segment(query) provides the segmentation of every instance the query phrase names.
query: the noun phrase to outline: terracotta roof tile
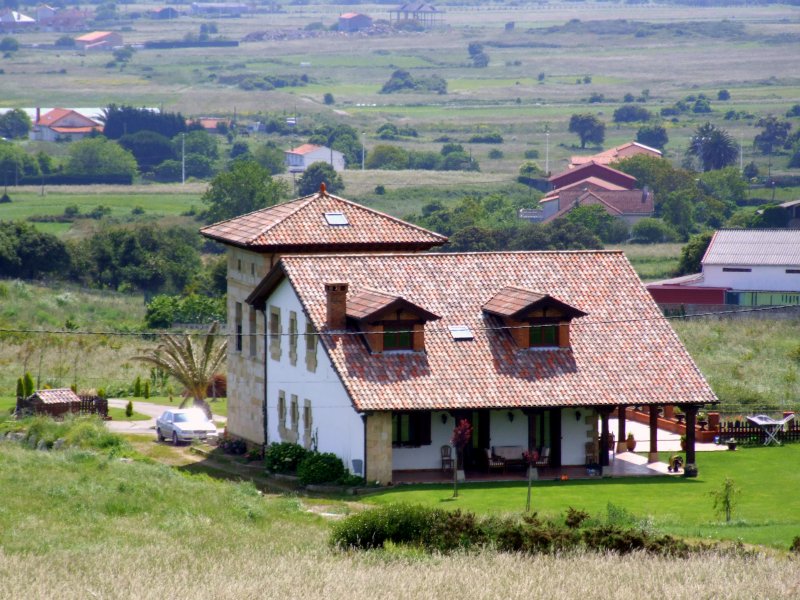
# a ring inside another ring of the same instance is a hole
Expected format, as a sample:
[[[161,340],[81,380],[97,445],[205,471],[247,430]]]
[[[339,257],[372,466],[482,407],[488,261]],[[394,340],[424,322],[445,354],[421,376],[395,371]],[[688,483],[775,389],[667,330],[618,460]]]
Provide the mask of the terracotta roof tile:
[[[578,206],[587,205],[602,205],[611,216],[651,216],[654,211],[654,198],[652,192],[637,189],[631,190],[581,190],[573,188],[568,190],[558,190],[555,196],[545,199],[549,202],[557,197],[559,204],[559,210],[542,221],[547,223],[563,216]]]
[[[307,314],[319,331],[326,331],[325,281],[341,281],[349,283],[349,298],[378,287],[386,294],[408,297],[441,317],[441,321],[424,325],[426,352],[370,354],[358,335],[323,334],[322,341],[357,410],[441,409],[714,402],[715,395],[621,252],[553,252],[284,256],[278,265],[297,292]],[[481,307],[501,290],[511,287],[544,292],[589,313],[571,323],[571,348],[518,350],[497,317],[485,313]],[[475,339],[455,342],[447,329],[451,325],[468,325]]]
[[[570,167],[573,168],[584,164],[591,161],[600,164],[609,164],[618,160],[641,154],[657,157],[661,157],[663,153],[659,150],[636,142],[629,142],[613,148],[590,156],[572,156],[570,159]]]
[[[299,146],[290,150],[285,152],[292,154],[297,154],[302,155],[310,153],[322,148],[322,146],[307,143]]]
[[[393,307],[404,308],[413,312],[419,313],[420,317],[426,320],[435,320],[439,318],[422,307],[398,295],[390,294],[378,290],[364,289],[360,293],[348,296],[346,310],[347,316],[358,320],[367,319]]]
[[[448,238],[323,191],[315,194],[270,207],[205,227],[200,230],[202,235],[225,243],[260,251],[271,251],[284,250],[298,252],[313,248],[340,251],[371,249],[375,251],[382,249],[426,249],[444,244]],[[341,212],[346,217],[348,225],[329,225],[324,213]]]
[[[47,404],[76,403],[80,403],[80,399],[69,387],[64,389],[45,389],[39,390],[34,393],[34,396],[40,399],[42,403]]]

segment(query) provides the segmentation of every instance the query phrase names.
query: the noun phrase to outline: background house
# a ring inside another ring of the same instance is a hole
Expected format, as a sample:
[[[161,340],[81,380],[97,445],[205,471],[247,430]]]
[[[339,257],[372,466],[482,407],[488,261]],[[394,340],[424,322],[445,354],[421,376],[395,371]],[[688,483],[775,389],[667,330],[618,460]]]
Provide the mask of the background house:
[[[149,14],[151,18],[158,20],[169,20],[176,19],[181,15],[175,8],[171,7],[163,7],[156,9],[152,10]]]
[[[63,139],[72,140],[82,139],[94,132],[103,132],[102,124],[87,117],[75,110],[62,108],[55,108],[43,114],[37,107],[33,126],[29,134],[29,139],[40,141],[54,141]]]
[[[623,220],[628,224],[629,228],[642,218],[654,216],[654,196],[648,189],[619,190],[581,189],[577,185],[568,189],[560,190],[540,201],[539,206],[542,210],[540,222],[549,222],[562,217],[579,206],[599,205],[609,214]]]
[[[570,161],[569,168],[574,168],[590,162],[606,165],[627,158],[638,155],[644,155],[659,158],[663,157],[660,150],[635,142],[629,142],[627,143],[605,151],[589,156],[571,156]]]
[[[324,162],[331,165],[335,171],[343,171],[345,167],[345,162],[344,155],[340,152],[324,146],[320,146],[312,144],[304,144],[291,150],[285,151],[285,163],[289,171],[293,173],[298,173],[302,172],[312,164],[316,162]]]
[[[29,30],[33,28],[36,24],[36,20],[33,18],[17,11],[6,8],[7,9],[0,10],[0,31],[7,32],[15,32]]]
[[[95,31],[75,38],[76,46],[82,50],[110,50],[123,44],[122,35],[116,32],[100,31]]]
[[[360,30],[367,29],[372,26],[372,18],[362,13],[349,12],[340,15],[338,25],[339,31],[346,32],[355,32]]]
[[[701,273],[652,283],[646,287],[658,304],[718,304],[748,306],[765,306],[800,305],[800,230],[788,229],[749,230],[743,229],[723,229],[715,233],[703,258]]]

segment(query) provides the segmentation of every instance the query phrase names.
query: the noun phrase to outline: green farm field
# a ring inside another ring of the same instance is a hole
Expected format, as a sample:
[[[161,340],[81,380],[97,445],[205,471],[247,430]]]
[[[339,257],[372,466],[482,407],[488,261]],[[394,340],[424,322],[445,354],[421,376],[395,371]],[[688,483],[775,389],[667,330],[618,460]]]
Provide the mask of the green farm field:
[[[796,8],[786,6],[706,7],[554,2],[539,6],[447,6],[442,30],[364,35],[301,31],[312,23],[333,26],[343,9],[335,5],[286,6],[282,12],[215,21],[221,37],[237,41],[260,31],[267,37],[260,41],[242,41],[239,48],[138,49],[129,64],[108,66],[110,55],[51,48],[57,33],[37,32],[17,34],[23,49],[3,61],[0,106],[103,106],[111,102],[160,107],[194,116],[235,114],[246,120],[265,112],[297,115],[303,124],[338,120],[366,133],[367,149],[380,142],[373,133],[382,122],[393,121],[417,128],[420,138],[403,144],[425,146],[444,133],[464,142],[478,126],[487,126],[503,133],[506,161],[482,161],[482,171],[515,175],[525,149],[534,147],[544,156],[545,130],[550,131],[550,168],[558,171],[575,151],[576,138],[566,130],[570,114],[590,110],[609,122],[606,146],[632,139],[639,124],[610,124],[611,114],[627,92],[637,96],[648,90],[644,107],[654,113],[688,95],[706,94],[712,101],[712,114],[685,114],[669,123],[668,156],[678,162],[695,127],[707,120],[723,125],[744,147],[745,159],[767,164],[764,156],[754,156],[750,141],[755,133],[752,119],[724,121],[722,116],[729,110],[781,115],[800,99],[800,82],[793,58],[797,46],[798,18]],[[183,17],[167,22],[122,17],[124,43],[137,44],[156,39],[179,39],[197,33],[205,18]],[[397,68],[407,69],[415,76],[439,75],[448,81],[447,95],[419,93],[379,94],[379,90]],[[238,77],[306,75],[311,83],[305,87],[245,90],[237,85]],[[469,43],[481,43],[490,60],[486,68],[473,68],[466,49]],[[376,19],[388,18],[387,5],[361,4],[358,9]],[[134,15],[149,9],[150,5],[125,5],[123,14]],[[782,172],[787,159],[776,155],[772,172]],[[716,93],[723,88],[730,91],[731,100],[717,103]],[[325,92],[336,97],[333,106],[322,103]],[[587,103],[592,94],[604,96],[603,102]],[[286,148],[297,140],[281,139]]]
[[[703,460],[698,481],[673,480],[537,483],[534,492],[534,508],[557,518],[570,506],[597,508],[593,516],[604,520],[608,501],[652,530],[677,528],[695,538],[728,539],[742,538],[750,552],[708,553],[683,559],[635,554],[623,556],[580,552],[549,555],[508,554],[490,550],[442,555],[396,546],[364,553],[338,551],[327,545],[333,519],[366,506],[362,503],[261,493],[253,484],[190,474],[203,468],[183,450],[157,444],[151,438],[132,438],[109,453],[82,449],[48,452],[32,451],[11,443],[0,443],[0,482],[6,498],[0,516],[0,571],[8,597],[60,598],[129,598],[132,589],[144,600],[164,597],[164,581],[180,588],[182,595],[226,599],[279,599],[311,594],[333,599],[420,599],[448,597],[470,589],[472,598],[521,600],[533,597],[637,600],[643,596],[676,599],[695,593],[722,599],[756,598],[785,599],[797,597],[796,561],[786,554],[787,540],[798,531],[796,502],[786,499],[784,484],[797,485],[784,471],[775,479],[777,463],[797,460],[797,448],[720,453],[727,462]],[[370,503],[394,500],[473,509],[481,513],[519,513],[524,501],[524,486],[484,488],[467,485],[456,502],[449,502],[448,488],[398,489],[368,499]],[[731,524],[721,523],[711,510],[708,492],[729,469],[742,489],[740,505]],[[749,546],[759,535],[778,548]],[[680,514],[688,516],[683,524],[675,524]],[[96,565],[114,565],[113,573]]]

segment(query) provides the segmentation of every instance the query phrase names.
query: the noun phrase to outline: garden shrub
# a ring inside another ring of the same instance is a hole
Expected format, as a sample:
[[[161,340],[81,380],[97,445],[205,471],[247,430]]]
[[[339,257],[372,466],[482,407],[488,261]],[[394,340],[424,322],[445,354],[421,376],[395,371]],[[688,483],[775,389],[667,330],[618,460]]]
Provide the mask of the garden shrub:
[[[303,485],[316,484],[335,482],[344,476],[347,472],[341,459],[333,453],[311,453],[298,463],[297,474],[300,480]]]
[[[280,443],[273,443],[265,450],[265,465],[268,470],[275,473],[293,473],[297,471],[299,463],[309,455],[309,452],[303,447],[297,444],[286,442]]]
[[[218,447],[228,454],[239,455],[245,454],[247,450],[247,445],[242,439],[235,438],[225,431],[218,441]]]
[[[586,525],[590,516],[581,510],[569,509],[565,523],[541,520],[535,514],[518,519],[511,517],[490,517],[479,519],[472,513],[401,504],[392,504],[350,516],[335,525],[330,540],[331,545],[345,549],[367,549],[383,547],[387,543],[417,546],[429,551],[449,552],[455,550],[492,546],[502,552],[544,553],[549,554],[580,549],[621,554],[640,551],[669,556],[685,556],[691,551],[713,550],[715,546],[701,545],[693,548],[681,540],[668,536],[652,536],[642,529],[609,524]],[[794,543],[800,550],[800,537]]]
[[[790,551],[794,553],[800,554],[800,536],[795,536],[790,547]]]

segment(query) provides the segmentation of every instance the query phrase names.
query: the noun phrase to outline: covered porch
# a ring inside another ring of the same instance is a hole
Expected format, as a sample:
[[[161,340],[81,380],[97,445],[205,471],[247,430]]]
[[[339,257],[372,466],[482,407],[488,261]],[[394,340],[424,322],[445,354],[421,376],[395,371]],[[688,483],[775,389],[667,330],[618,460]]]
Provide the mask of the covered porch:
[[[544,457],[538,465],[539,479],[588,479],[601,475],[614,477],[649,476],[667,473],[666,464],[658,462],[659,447],[658,424],[659,414],[672,411],[673,406],[649,405],[649,434],[646,447],[647,458],[626,451],[625,442],[628,430],[625,406],[597,406],[436,411],[392,411],[367,415],[367,479],[396,483],[451,481],[456,452],[450,447],[450,438],[456,423],[466,419],[472,427],[472,436],[460,459],[459,467],[465,469],[467,481],[503,481],[524,480],[527,475],[522,453],[534,449]],[[686,448],[684,476],[696,476],[695,422],[699,406],[682,404],[681,408],[686,418]],[[615,416],[615,425],[613,433],[609,423]],[[370,420],[381,427],[370,426]]]

